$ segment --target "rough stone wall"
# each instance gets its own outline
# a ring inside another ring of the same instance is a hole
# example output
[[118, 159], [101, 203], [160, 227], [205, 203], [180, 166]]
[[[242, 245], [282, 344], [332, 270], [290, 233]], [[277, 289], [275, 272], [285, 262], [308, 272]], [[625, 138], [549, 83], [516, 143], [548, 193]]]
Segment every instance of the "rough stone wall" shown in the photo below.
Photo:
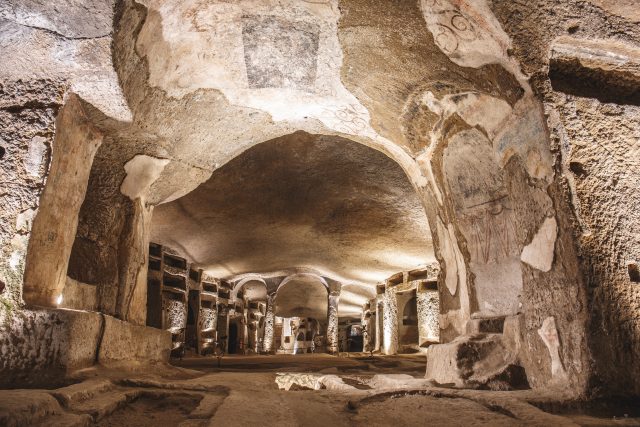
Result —
[[168, 299], [163, 299], [163, 309], [167, 318], [167, 324], [170, 329], [176, 330], [184, 328], [186, 325], [186, 306], [184, 301]]
[[201, 307], [200, 310], [199, 320], [200, 322], [200, 329], [202, 330], [215, 329], [217, 325], [217, 309]]
[[[601, 388], [612, 393], [640, 394], [640, 287], [631, 281], [627, 264], [640, 258], [640, 242], [637, 231], [640, 227], [638, 188], [640, 174], [637, 160], [640, 147], [640, 108], [637, 103], [638, 74], [632, 67], [640, 61], [636, 50], [640, 44], [638, 5], [622, 1], [569, 1], [561, 3], [544, 0], [535, 0], [521, 4], [498, 1], [490, 2], [493, 10], [513, 40], [513, 55], [521, 62], [524, 72], [529, 75], [536, 94], [543, 100], [554, 151], [557, 157], [556, 172], [563, 175], [554, 190], [557, 203], [572, 203], [572, 216], [567, 216], [560, 225], [561, 230], [574, 229], [579, 247], [580, 264], [588, 289], [588, 306], [580, 308], [591, 316], [585, 343], [589, 344], [594, 360], [595, 375], [591, 384], [595, 391]], [[562, 335], [563, 319], [570, 316], [571, 311], [559, 306], [555, 318]], [[554, 299], [544, 298], [539, 294], [538, 305], [554, 303]], [[558, 52], [559, 60], [550, 61], [554, 49]], [[582, 370], [588, 372], [590, 367], [585, 363]], [[568, 341], [561, 337], [562, 346]], [[570, 294], [567, 302], [573, 301]]]
[[341, 2], [342, 16], [339, 30], [344, 52], [343, 81], [370, 111], [374, 128], [383, 134], [405, 141], [413, 153], [428, 183], [422, 190], [438, 258], [442, 267], [439, 284], [442, 313], [440, 338], [446, 342], [465, 332], [466, 324], [472, 314], [483, 317], [524, 313], [526, 321], [522, 333], [527, 345], [523, 359], [532, 386], [541, 387], [553, 380], [549, 352], [537, 332], [545, 318], [555, 316], [562, 346], [561, 355], [569, 373], [566, 386], [578, 394], [584, 391], [589, 371], [589, 354], [583, 339], [586, 323], [584, 285], [577, 275], [578, 265], [567, 218], [568, 204], [556, 197], [558, 186], [543, 111], [511, 52], [511, 41], [484, 1], [449, 0], [388, 3], [349, 0]]
[[98, 306], [97, 288], [93, 285], [90, 285], [79, 282], [67, 277], [62, 295], [62, 302], [58, 306], [61, 308], [66, 308], [91, 311], [96, 311]]
[[48, 386], [59, 384], [66, 374], [74, 370], [91, 366], [95, 361], [95, 354], [101, 327], [101, 320], [98, 314], [63, 310], [19, 310], [11, 313], [0, 312], [0, 387], [5, 388]]
[[33, 219], [36, 215], [40, 194], [43, 188], [48, 171], [55, 127], [55, 118], [62, 103], [63, 84], [58, 81], [42, 79], [31, 81], [16, 80], [10, 81], [4, 80], [0, 85], [0, 176], [2, 220], [0, 224], [0, 279], [2, 286], [0, 293], [0, 310], [19, 308], [22, 303], [22, 280], [29, 235]]
[[111, 31], [113, 20], [113, 2], [100, 0], [84, 2], [60, 1], [53, 7], [42, 2], [25, 2], [8, 0], [0, 3], [0, 55], [3, 59], [0, 71], [0, 149], [4, 154], [0, 166], [2, 187], [11, 190], [2, 194], [2, 223], [0, 227], [0, 280], [7, 283], [7, 290], [2, 297], [4, 307], [20, 305], [24, 259], [33, 219], [35, 215], [52, 153], [56, 151], [53, 141], [54, 120], [66, 94], [74, 93], [97, 107], [101, 112], [123, 120], [131, 117], [123, 97], [111, 61]]
[[97, 356], [97, 360], [101, 365], [114, 367], [119, 366], [130, 368], [136, 364], [149, 364], [168, 363], [171, 346], [171, 334], [167, 331], [149, 327], [136, 325], [108, 316], [104, 316], [104, 332]]

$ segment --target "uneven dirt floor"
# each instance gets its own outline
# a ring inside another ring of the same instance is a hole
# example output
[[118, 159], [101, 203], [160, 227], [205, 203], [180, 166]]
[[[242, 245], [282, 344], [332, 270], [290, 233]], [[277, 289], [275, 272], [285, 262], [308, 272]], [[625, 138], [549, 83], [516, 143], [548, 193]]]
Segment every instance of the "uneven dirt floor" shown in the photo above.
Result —
[[183, 395], [177, 395], [175, 396], [166, 396], [153, 398], [145, 397], [138, 398], [129, 404], [103, 419], [97, 422], [96, 426], [103, 427], [119, 427], [123, 426], [138, 427], [173, 425], [178, 425], [182, 422], [187, 420], [189, 415], [197, 406], [201, 399]]
[[[436, 387], [424, 381], [424, 356], [418, 355], [385, 357], [354, 354], [337, 357], [319, 354], [291, 356], [225, 356], [219, 362], [214, 358], [191, 357], [174, 361], [174, 366], [139, 367], [135, 371], [94, 368], [76, 373], [74, 385], [52, 390], [0, 390], [0, 426], [179, 426], [183, 427], [210, 426], [306, 426], [466, 426], [618, 426], [640, 426], [640, 405], [635, 402], [601, 402], [592, 404], [572, 401], [567, 395], [527, 391], [499, 392]], [[314, 389], [322, 380], [324, 388]]]

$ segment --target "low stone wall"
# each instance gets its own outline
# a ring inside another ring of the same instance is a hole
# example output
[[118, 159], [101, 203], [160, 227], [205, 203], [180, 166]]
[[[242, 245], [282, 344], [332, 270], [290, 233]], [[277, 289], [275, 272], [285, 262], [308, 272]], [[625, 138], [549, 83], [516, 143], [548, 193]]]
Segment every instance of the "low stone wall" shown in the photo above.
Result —
[[62, 309], [35, 309], [33, 310], [16, 310], [10, 313], [0, 311], [0, 388], [54, 387], [64, 383], [69, 374], [79, 369], [90, 367], [97, 362], [106, 366], [126, 361], [135, 361], [141, 363], [160, 363], [168, 361], [171, 338], [168, 332], [153, 328], [133, 325], [99, 313]]
[[8, 388], [37, 387], [58, 384], [70, 371], [91, 366], [95, 360], [95, 352], [101, 328], [101, 317], [94, 313], [66, 310], [46, 310], [17, 310], [10, 313], [5, 313], [0, 321], [0, 387]]
[[118, 364], [122, 362], [137, 362], [142, 364], [151, 363], [168, 363], [171, 346], [171, 332], [150, 327], [136, 325], [105, 315], [105, 328], [98, 356], [98, 363], [107, 367], [113, 364]]

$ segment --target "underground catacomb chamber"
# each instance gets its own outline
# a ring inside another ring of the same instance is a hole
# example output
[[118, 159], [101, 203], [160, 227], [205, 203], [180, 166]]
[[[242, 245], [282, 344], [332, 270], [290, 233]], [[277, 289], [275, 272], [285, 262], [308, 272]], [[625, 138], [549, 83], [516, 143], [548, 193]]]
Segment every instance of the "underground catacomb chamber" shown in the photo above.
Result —
[[[147, 416], [171, 424], [249, 425], [309, 425], [319, 419], [337, 425], [403, 422], [410, 425], [451, 412], [474, 424], [592, 422], [578, 417], [638, 419], [635, 412], [601, 402], [636, 402], [640, 389], [640, 309], [637, 175], [640, 16], [629, 1], [497, 2], [458, 0], [379, 2], [364, 0], [281, 1], [77, 0], [45, 4], [8, 0], [0, 8], [0, 243], [0, 425], [108, 423], [126, 425]], [[583, 414], [589, 404], [610, 409]]]

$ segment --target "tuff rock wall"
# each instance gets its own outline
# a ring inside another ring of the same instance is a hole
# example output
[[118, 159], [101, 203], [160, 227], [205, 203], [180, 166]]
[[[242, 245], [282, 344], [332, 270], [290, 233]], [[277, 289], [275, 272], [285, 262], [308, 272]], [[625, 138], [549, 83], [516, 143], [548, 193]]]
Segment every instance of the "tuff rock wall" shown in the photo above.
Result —
[[[568, 200], [572, 209], [561, 223], [562, 229], [572, 230], [578, 245], [579, 265], [586, 283], [587, 297], [586, 306], [580, 308], [589, 315], [586, 341], [594, 358], [588, 362], [594, 367], [591, 389], [626, 394], [640, 394], [640, 288], [636, 271], [640, 255], [640, 221], [638, 187], [640, 180], [638, 157], [640, 150], [640, 98], [638, 90], [640, 82], [640, 18], [636, 2], [595, 0], [558, 2], [535, 0], [525, 4], [497, 1], [490, 2], [491, 8], [513, 41], [511, 54], [522, 64], [522, 71], [531, 76], [531, 84], [537, 97], [543, 101], [552, 150], [556, 158], [557, 183], [554, 191], [557, 202]], [[565, 318], [571, 315], [568, 311], [559, 315]]]

